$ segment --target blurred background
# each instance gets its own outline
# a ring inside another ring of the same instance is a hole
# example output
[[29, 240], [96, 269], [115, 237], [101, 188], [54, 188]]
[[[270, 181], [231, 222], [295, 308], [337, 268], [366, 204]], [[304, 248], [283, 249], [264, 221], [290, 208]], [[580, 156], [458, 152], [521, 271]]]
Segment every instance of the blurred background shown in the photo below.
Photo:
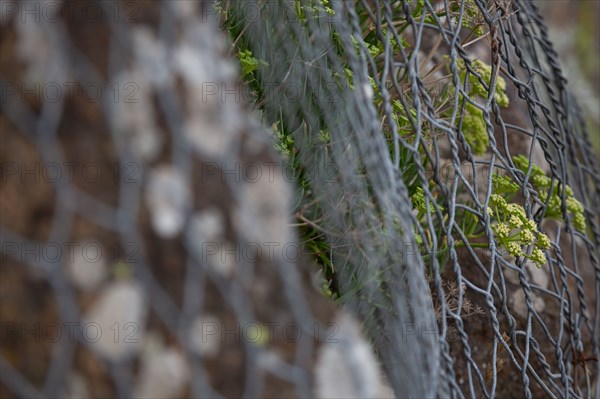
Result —
[[586, 120], [590, 137], [598, 153], [600, 153], [600, 15], [600, 0], [578, 0], [574, 1], [552, 0], [543, 0], [535, 2], [542, 12], [547, 21], [549, 28], [549, 36], [560, 58], [560, 62], [569, 84], [569, 89], [577, 98]]

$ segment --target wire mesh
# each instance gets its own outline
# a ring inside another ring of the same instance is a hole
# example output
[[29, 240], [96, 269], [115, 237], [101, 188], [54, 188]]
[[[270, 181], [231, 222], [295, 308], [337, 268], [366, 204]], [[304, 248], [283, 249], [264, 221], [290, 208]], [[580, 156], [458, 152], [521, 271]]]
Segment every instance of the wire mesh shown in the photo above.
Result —
[[[600, 291], [600, 167], [536, 5], [523, 0], [242, 1], [102, 2], [34, 1], [0, 5], [2, 107], [1, 114], [2, 349], [0, 383], [3, 397], [597, 397], [600, 393], [599, 349]], [[314, 272], [318, 269], [334, 301], [320, 294]]]

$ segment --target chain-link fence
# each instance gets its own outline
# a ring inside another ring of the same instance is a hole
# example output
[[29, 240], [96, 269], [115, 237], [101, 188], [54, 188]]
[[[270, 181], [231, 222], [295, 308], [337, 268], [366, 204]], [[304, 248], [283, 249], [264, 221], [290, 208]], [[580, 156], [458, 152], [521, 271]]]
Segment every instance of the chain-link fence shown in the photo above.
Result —
[[597, 160], [536, 6], [524, 1], [265, 0], [261, 1], [2, 2], [0, 7], [2, 107], [0, 118], [2, 273], [2, 347], [0, 388], [4, 397], [599, 397], [600, 267], [600, 175]]

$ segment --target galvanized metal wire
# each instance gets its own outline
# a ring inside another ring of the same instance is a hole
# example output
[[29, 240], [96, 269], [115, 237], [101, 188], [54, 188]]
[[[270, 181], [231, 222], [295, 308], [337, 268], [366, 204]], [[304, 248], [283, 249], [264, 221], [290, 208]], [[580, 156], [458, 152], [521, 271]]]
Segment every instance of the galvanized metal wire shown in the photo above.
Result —
[[[0, 121], [2, 176], [2, 323], [1, 390], [8, 397], [108, 396], [131, 397], [385, 397], [417, 397], [598, 397], [600, 393], [600, 167], [537, 6], [530, 1], [252, 0], [248, 1], [98, 2], [9, 2], [2, 5], [2, 42], [9, 56], [0, 67], [3, 94]], [[505, 175], [520, 186], [514, 201], [551, 241], [541, 268], [523, 256], [511, 257], [495, 237], [496, 222], [489, 210], [494, 192], [493, 173]], [[327, 248], [338, 302], [324, 298], [311, 280], [311, 251], [298, 239], [297, 224], [314, 230]], [[532, 173], [514, 162], [519, 154], [545, 172], [560, 201], [560, 213], [553, 218]], [[232, 59], [242, 43], [258, 62], [250, 85]], [[481, 116], [486, 144], [482, 152], [465, 126], [470, 112]], [[279, 138], [267, 135], [267, 129], [291, 139], [291, 153], [285, 161], [271, 149]], [[578, 229], [566, 203], [572, 195], [584, 207], [585, 229]], [[105, 250], [93, 263], [80, 257], [85, 244]], [[465, 225], [466, 214], [482, 234], [474, 240]], [[422, 190], [424, 212], [415, 209], [415, 188]], [[102, 326], [102, 335], [90, 338], [90, 327]], [[73, 247], [70, 257], [49, 256], [51, 248], [65, 255]], [[473, 95], [473, 86], [483, 87], [488, 95]], [[505, 92], [509, 102], [502, 105], [497, 92]], [[478, 60], [489, 67], [489, 77], [484, 76]]]

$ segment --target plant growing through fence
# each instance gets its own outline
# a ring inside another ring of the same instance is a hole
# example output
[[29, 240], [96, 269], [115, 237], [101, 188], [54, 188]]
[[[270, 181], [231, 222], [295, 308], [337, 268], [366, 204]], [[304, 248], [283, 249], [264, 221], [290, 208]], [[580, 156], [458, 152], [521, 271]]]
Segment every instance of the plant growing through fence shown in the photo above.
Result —
[[[359, 54], [364, 47], [376, 68], [369, 80], [373, 92], [372, 103], [382, 119], [382, 130], [390, 145], [390, 155], [399, 154], [398, 164], [399, 174], [408, 188], [415, 214], [415, 236], [426, 264], [435, 256], [441, 268], [447, 263], [450, 250], [444, 226], [450, 216], [444, 192], [436, 181], [422, 182], [417, 170], [432, 167], [428, 154], [440, 133], [421, 117], [421, 126], [416, 126], [418, 111], [411, 103], [393, 95], [388, 99], [392, 106], [392, 119], [387, 119], [382, 89], [391, 89], [391, 82], [378, 80], [386, 43], [397, 53], [402, 49], [411, 57], [414, 50], [405, 34], [410, 22], [403, 10], [394, 10], [394, 26], [397, 36], [392, 40], [391, 27], [384, 25], [381, 31], [372, 30], [371, 15], [366, 9], [358, 7], [360, 23], [364, 28], [363, 37], [351, 36], [354, 49]], [[540, 222], [528, 217], [523, 206], [518, 203], [517, 196], [521, 183], [496, 171], [492, 176], [492, 189], [488, 207], [484, 211], [471, 199], [455, 208], [455, 220], [462, 233], [454, 238], [454, 247], [488, 248], [485, 217], [487, 212], [497, 250], [515, 259], [527, 259], [539, 267], [546, 263], [545, 251], [550, 248], [550, 239], [539, 228]], [[438, 83], [442, 90], [431, 94], [436, 119], [448, 122], [474, 155], [481, 156], [489, 151], [489, 134], [483, 111], [487, 100], [493, 91], [493, 102], [504, 109], [510, 105], [506, 90], [506, 81], [498, 75], [492, 88], [492, 67], [479, 59], [457, 58], [454, 67], [450, 57], [427, 54], [423, 58], [437, 61], [431, 70], [420, 72], [427, 77], [439, 70], [448, 73]], [[292, 132], [286, 130], [285, 120], [282, 115], [277, 121], [265, 121], [273, 127], [275, 149], [283, 155], [293, 171], [302, 199], [297, 216], [297, 225], [306, 247], [320, 266], [319, 274], [323, 277], [323, 293], [335, 298], [340, 296], [335, 283], [335, 267], [331, 258], [331, 247], [324, 229], [318, 223], [320, 213], [310, 195], [310, 186], [297, 155], [297, 149]], [[261, 109], [262, 88], [258, 71], [268, 66], [267, 62], [255, 58], [244, 36], [244, 28], [234, 10], [221, 10], [223, 25], [229, 33], [240, 62], [245, 85], [255, 95], [257, 109]], [[525, 173], [530, 169], [530, 180], [545, 208], [545, 217], [564, 221], [559, 194], [559, 184], [552, 184], [552, 180], [535, 164], [530, 164], [525, 156], [515, 156], [512, 161]], [[469, 32], [466, 41], [474, 42], [484, 39], [489, 32], [476, 3], [472, 0], [464, 2], [461, 26]], [[461, 9], [461, 1], [450, 1], [449, 16], [445, 8], [432, 10], [426, 7], [424, 1], [418, 0], [409, 11], [411, 19], [425, 18], [430, 24], [447, 17], [456, 22]], [[297, 20], [304, 25], [324, 15], [335, 15], [334, 11], [328, 1], [301, 2], [296, 0], [294, 4]], [[570, 187], [565, 186], [567, 213], [574, 226], [582, 233], [585, 229], [585, 219], [582, 205], [574, 196]], [[405, 145], [395, 150], [392, 131], [397, 131], [404, 143], [412, 143], [416, 138], [417, 129], [422, 135], [417, 147], [419, 157]], [[334, 75], [340, 85], [355, 89], [354, 77], [350, 65], [343, 67], [344, 76]], [[332, 32], [333, 49], [343, 58], [343, 46], [337, 33]], [[325, 129], [320, 131], [315, 146], [326, 145], [330, 137], [329, 132]], [[460, 86], [456, 88], [450, 79], [452, 66], [459, 71]], [[433, 255], [426, 250], [433, 246], [434, 237], [439, 244], [437, 253]], [[408, 82], [407, 70], [398, 72], [400, 82]], [[451, 122], [457, 103], [461, 110]], [[423, 183], [428, 187], [427, 194], [423, 189]]]

